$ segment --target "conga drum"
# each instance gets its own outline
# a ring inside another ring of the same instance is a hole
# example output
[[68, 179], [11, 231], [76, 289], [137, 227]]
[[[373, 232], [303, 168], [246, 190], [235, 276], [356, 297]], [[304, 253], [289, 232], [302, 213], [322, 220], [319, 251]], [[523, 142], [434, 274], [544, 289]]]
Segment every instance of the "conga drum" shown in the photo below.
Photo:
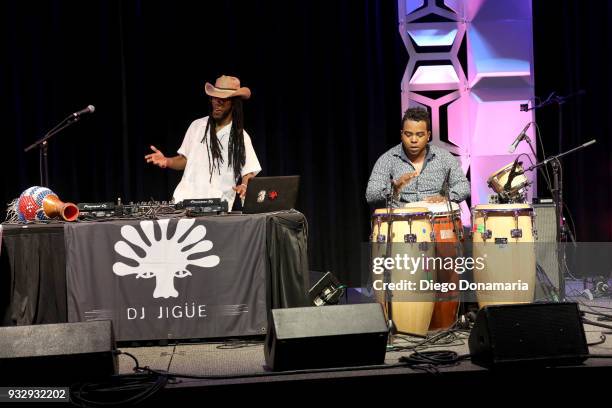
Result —
[[[400, 209], [377, 209], [374, 213], [372, 219], [372, 257], [408, 257], [425, 259], [434, 257], [435, 249], [432, 243], [433, 233], [431, 221], [431, 214], [427, 208], [404, 208]], [[388, 314], [387, 308], [390, 304], [391, 317], [398, 332], [423, 336], [427, 334], [435, 303], [435, 290], [416, 290], [409, 293], [402, 290], [376, 291], [376, 297]], [[410, 270], [395, 267], [389, 271], [388, 280], [393, 283], [413, 281], [418, 289], [421, 280], [435, 281], [435, 270], [430, 270], [422, 263], [420, 267]]]
[[[436, 256], [443, 258], [453, 258], [463, 255], [460, 250], [460, 241], [463, 241], [463, 229], [461, 218], [460, 208], [458, 204], [453, 202], [445, 202], [441, 203], [428, 203], [427, 207], [432, 213], [432, 226], [435, 239]], [[459, 306], [459, 289], [437, 292], [433, 314], [429, 330], [446, 329], [452, 326], [457, 319], [457, 315]], [[459, 275], [455, 272], [453, 268], [445, 269], [443, 267], [437, 269], [437, 282], [444, 283], [454, 283], [456, 288], [458, 288], [459, 282]]]
[[[474, 283], [484, 285], [485, 289], [478, 289], [476, 293], [480, 308], [488, 305], [503, 304], [528, 303], [533, 302], [536, 273], [536, 264], [534, 238], [534, 210], [529, 204], [486, 204], [474, 206], [472, 212], [473, 250], [474, 259], [484, 259], [484, 268], [474, 268]], [[505, 284], [505, 288], [498, 284]]]

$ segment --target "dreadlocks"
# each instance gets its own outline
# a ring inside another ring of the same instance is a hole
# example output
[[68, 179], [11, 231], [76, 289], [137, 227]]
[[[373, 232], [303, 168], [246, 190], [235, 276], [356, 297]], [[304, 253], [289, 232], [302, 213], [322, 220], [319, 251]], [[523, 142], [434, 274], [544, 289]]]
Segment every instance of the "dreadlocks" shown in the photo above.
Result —
[[[232, 122], [228, 144], [228, 167], [233, 166], [235, 182], [237, 182], [241, 175], [241, 171], [245, 163], [246, 157], [243, 130], [244, 121], [242, 101], [238, 96], [232, 99]], [[221, 145], [216, 134], [216, 124], [211, 112], [207, 123], [202, 142], [206, 144], [209, 162], [209, 171], [210, 177], [209, 181], [211, 181], [213, 172], [216, 169], [219, 175], [223, 159], [221, 151]], [[210, 144], [208, 139], [209, 129], [210, 131]], [[211, 120], [215, 125], [211, 127]]]

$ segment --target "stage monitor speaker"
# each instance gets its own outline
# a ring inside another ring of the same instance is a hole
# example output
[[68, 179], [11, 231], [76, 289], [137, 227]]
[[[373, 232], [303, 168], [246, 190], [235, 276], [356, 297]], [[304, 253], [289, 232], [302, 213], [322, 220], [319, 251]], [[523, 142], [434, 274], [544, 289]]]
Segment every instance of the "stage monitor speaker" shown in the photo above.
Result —
[[279, 309], [272, 310], [264, 349], [267, 366], [275, 371], [384, 364], [388, 332], [387, 326], [381, 305], [377, 303]]
[[104, 378], [117, 373], [117, 358], [115, 352], [116, 348], [111, 321], [93, 321], [89, 322], [0, 327], [0, 382], [3, 386], [14, 385], [60, 385], [67, 386], [74, 382]]
[[473, 363], [485, 367], [508, 367], [516, 365], [530, 365], [547, 366], [580, 364], [588, 357], [588, 348], [578, 305], [574, 303], [546, 303], [544, 304], [525, 304], [488, 306], [480, 309], [469, 337], [469, 349]]

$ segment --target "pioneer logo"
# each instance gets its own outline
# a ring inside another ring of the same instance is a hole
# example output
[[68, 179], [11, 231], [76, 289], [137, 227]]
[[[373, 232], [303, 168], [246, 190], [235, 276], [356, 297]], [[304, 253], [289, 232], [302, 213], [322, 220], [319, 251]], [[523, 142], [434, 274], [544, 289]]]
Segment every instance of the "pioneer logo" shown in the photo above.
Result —
[[80, 203], [79, 202], [78, 207], [80, 211], [95, 211], [110, 210], [114, 210], [115, 206], [114, 203], [106, 202], [108, 203]]

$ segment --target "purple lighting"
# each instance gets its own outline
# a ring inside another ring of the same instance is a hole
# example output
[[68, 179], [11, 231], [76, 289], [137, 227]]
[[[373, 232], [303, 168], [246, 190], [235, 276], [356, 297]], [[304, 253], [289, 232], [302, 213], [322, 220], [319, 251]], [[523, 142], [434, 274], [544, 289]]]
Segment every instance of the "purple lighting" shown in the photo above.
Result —
[[[523, 141], [512, 155], [508, 153], [508, 148], [526, 123], [534, 121], [533, 112], [521, 112], [519, 106], [534, 97], [531, 0], [446, 0], [441, 8], [435, 0], [418, 1], [398, 0], [400, 32], [409, 55], [409, 61], [402, 82], [402, 109], [417, 105], [427, 106], [432, 112], [432, 143], [447, 149], [457, 155], [465, 172], [469, 171], [472, 187], [471, 206], [487, 203], [493, 191], [487, 186], [487, 179], [496, 171], [514, 161], [518, 154], [526, 153], [534, 160], [527, 144]], [[528, 194], [529, 200], [536, 189], [533, 174], [527, 174], [532, 183]], [[469, 211], [463, 211], [463, 223], [470, 225]], [[433, 63], [429, 61], [451, 61], [447, 65]], [[435, 97], [428, 97], [427, 91], [437, 91]], [[524, 156], [520, 159], [528, 166], [528, 158]], [[526, 133], [534, 140], [533, 129]], [[465, 42], [465, 56], [461, 50], [461, 44]], [[440, 96], [440, 91], [447, 91], [446, 95]]]

